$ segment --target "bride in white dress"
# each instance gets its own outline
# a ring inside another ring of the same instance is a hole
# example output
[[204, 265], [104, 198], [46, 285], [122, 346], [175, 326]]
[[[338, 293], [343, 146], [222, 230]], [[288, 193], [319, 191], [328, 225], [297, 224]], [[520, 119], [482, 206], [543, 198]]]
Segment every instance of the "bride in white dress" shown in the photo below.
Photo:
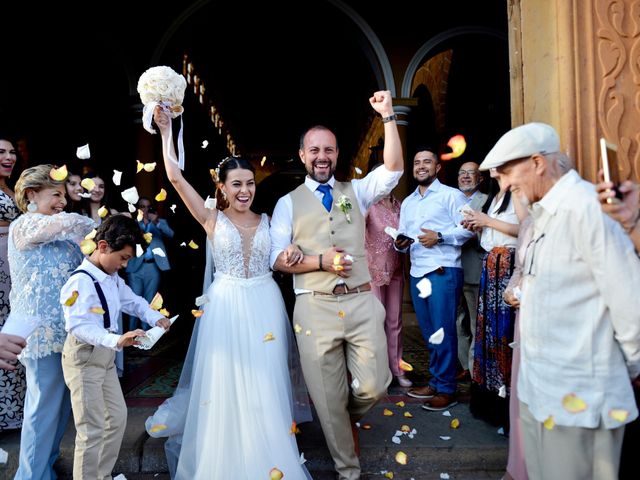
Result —
[[[252, 166], [245, 160], [233, 157], [223, 160], [218, 169], [218, 202], [229, 204], [223, 211], [206, 209], [204, 200], [183, 177], [175, 161], [176, 156], [168, 130], [170, 119], [157, 108], [154, 118], [162, 134], [164, 161], [168, 177], [194, 217], [205, 229], [212, 255], [208, 260], [207, 271], [211, 272], [215, 263], [215, 277], [206, 290], [207, 303], [202, 306], [204, 314], [197, 320], [179, 384], [173, 397], [164, 402], [146, 424], [149, 435], [170, 437], [165, 446], [172, 479], [206, 479], [269, 480], [272, 469], [281, 471], [285, 480], [311, 479], [297, 448], [294, 419], [299, 423], [312, 419], [300, 369], [296, 368], [297, 352], [282, 296], [269, 268], [270, 242], [268, 216], [252, 213], [250, 208], [255, 192], [255, 180]], [[292, 264], [301, 259], [301, 253], [294, 245], [287, 250]]]

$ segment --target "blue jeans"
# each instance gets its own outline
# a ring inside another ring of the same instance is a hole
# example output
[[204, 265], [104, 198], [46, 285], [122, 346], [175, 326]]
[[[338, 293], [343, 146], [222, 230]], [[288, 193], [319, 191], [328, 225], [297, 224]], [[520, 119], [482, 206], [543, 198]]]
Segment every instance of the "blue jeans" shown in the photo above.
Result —
[[[457, 366], [457, 334], [456, 329], [457, 309], [463, 283], [463, 268], [444, 267], [441, 272], [435, 271], [424, 275], [432, 284], [432, 294], [426, 298], [420, 298], [417, 283], [424, 277], [416, 278], [410, 275], [410, 288], [413, 304], [421, 331], [429, 352], [429, 369], [432, 377], [428, 383], [440, 393], [454, 394], [458, 385], [455, 379]], [[444, 340], [439, 344], [428, 343], [430, 336], [441, 328], [444, 330]]]
[[60, 453], [60, 443], [65, 432], [71, 411], [70, 396], [63, 377], [61, 361], [61, 353], [54, 353], [41, 358], [24, 358], [20, 361], [25, 366], [27, 386], [24, 408], [24, 418], [20, 441], [19, 464], [14, 480], [53, 480], [58, 478], [53, 469], [53, 465]]

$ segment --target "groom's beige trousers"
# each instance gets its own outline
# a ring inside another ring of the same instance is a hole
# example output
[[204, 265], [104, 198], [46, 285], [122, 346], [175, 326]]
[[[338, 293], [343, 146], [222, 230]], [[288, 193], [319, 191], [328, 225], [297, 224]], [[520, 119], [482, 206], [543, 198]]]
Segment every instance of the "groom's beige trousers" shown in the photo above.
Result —
[[[384, 396], [392, 377], [389, 369], [384, 325], [385, 311], [383, 306], [370, 291], [337, 296], [312, 293], [297, 295], [294, 313], [294, 324], [300, 325], [301, 331], [296, 335], [306, 383], [321, 424], [328, 446], [341, 480], [357, 480], [360, 476], [360, 464], [355, 452], [351, 426], [351, 422], [359, 419]], [[351, 375], [351, 385], [347, 383], [347, 370]]]

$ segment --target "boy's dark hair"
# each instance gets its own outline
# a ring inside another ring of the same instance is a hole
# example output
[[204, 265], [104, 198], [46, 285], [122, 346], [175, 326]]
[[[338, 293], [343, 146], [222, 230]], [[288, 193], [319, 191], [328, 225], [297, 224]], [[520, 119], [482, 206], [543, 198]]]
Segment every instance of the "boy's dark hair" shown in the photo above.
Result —
[[97, 229], [97, 233], [94, 240], [96, 243], [100, 240], [105, 240], [111, 249], [115, 251], [121, 250], [129, 245], [136, 251], [136, 245], [140, 245], [146, 251], [147, 244], [137, 221], [125, 215], [119, 214], [115, 214], [106, 218]]

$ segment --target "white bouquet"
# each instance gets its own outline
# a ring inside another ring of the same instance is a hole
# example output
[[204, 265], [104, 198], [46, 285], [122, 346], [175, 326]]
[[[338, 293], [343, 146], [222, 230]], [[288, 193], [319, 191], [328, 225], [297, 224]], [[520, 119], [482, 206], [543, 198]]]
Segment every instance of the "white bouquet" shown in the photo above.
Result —
[[[157, 66], [148, 69], [139, 78], [137, 90], [144, 105], [142, 119], [144, 128], [150, 133], [156, 133], [152, 126], [153, 116], [155, 107], [160, 106], [172, 119], [182, 115], [184, 109], [182, 105], [187, 84], [185, 78], [167, 66]], [[184, 170], [184, 154], [182, 122], [178, 138], [178, 166]]]

